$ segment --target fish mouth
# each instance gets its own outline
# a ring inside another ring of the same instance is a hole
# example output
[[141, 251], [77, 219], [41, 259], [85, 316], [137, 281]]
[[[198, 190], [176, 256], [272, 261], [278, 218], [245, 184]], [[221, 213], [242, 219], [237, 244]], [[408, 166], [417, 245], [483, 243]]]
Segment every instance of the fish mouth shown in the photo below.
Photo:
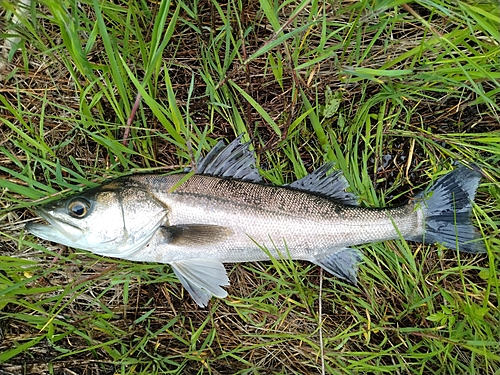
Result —
[[33, 211], [49, 224], [31, 223], [26, 224], [25, 228], [29, 233], [48, 241], [61, 243], [67, 246], [73, 246], [76, 242], [83, 235], [83, 230], [72, 223], [67, 222], [55, 217], [42, 208], [37, 208]]

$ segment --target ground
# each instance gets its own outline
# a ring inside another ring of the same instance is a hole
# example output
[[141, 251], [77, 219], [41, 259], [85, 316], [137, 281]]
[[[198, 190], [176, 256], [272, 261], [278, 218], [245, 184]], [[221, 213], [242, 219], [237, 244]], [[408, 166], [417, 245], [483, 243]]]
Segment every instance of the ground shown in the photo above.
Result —
[[[12, 2], [1, 1], [0, 120], [0, 374], [163, 374], [167, 373], [260, 374], [352, 373], [437, 374], [494, 374], [500, 371], [499, 247], [500, 75], [499, 3], [442, 1], [241, 1], [57, 1], [43, 0], [27, 4], [24, 10]], [[168, 173], [193, 165], [200, 154], [204, 154], [220, 139], [230, 140], [245, 132], [256, 152], [261, 173], [269, 183], [282, 184], [298, 179], [327, 161], [334, 161], [343, 172], [363, 206], [374, 207], [402, 204], [457, 163], [474, 164], [483, 174], [472, 218], [488, 249], [488, 254], [460, 254], [440, 246], [394, 241], [359, 246], [364, 255], [357, 286], [349, 285], [306, 262], [280, 261], [227, 265], [231, 283], [226, 300], [213, 299], [207, 309], [197, 307], [167, 266], [111, 259], [37, 239], [24, 231], [24, 225], [37, 218], [30, 208], [50, 197], [55, 198], [131, 173]]]

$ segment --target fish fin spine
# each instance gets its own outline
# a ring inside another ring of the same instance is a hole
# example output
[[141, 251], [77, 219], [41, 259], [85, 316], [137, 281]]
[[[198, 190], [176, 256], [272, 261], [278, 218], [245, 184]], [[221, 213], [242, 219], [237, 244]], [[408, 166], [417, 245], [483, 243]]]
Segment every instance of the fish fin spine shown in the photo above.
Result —
[[251, 142], [241, 143], [243, 134], [226, 146], [223, 141], [219, 141], [205, 157], [200, 159], [197, 164], [196, 173], [218, 177], [239, 179], [244, 181], [258, 183], [263, 182], [256, 166], [256, 161], [254, 152], [249, 149]]

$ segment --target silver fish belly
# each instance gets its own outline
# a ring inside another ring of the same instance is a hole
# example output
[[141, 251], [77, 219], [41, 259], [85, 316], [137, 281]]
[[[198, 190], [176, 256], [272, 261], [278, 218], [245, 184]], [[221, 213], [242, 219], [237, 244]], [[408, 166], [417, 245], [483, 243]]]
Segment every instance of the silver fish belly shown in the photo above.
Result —
[[28, 224], [27, 230], [42, 238], [107, 256], [139, 261], [168, 263], [198, 305], [205, 307], [212, 296], [223, 298], [228, 294], [222, 287], [230, 284], [223, 263], [268, 260], [268, 253], [277, 258], [286, 257], [311, 261], [336, 276], [355, 284], [361, 255], [353, 246], [366, 243], [399, 238], [428, 243], [439, 242], [450, 248], [475, 253], [484, 252], [485, 248], [470, 221], [471, 204], [481, 177], [477, 171], [461, 167], [441, 178], [405, 206], [373, 209], [357, 207], [355, 195], [346, 192], [347, 182], [339, 171], [328, 174], [333, 164], [327, 164], [304, 178], [284, 187], [264, 184], [256, 170], [253, 153], [238, 138], [226, 147], [220, 142], [198, 165], [197, 174], [190, 176], [183, 174], [165, 176], [149, 175], [136, 175], [121, 178], [67, 199], [47, 204], [35, 209], [50, 225]]

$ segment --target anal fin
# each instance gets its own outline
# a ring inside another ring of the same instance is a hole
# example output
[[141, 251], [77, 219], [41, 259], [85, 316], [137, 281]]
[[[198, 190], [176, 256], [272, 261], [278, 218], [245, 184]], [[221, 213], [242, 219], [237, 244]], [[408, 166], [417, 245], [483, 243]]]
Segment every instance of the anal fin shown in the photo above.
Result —
[[345, 280], [354, 285], [357, 285], [358, 264], [362, 259], [361, 253], [357, 250], [349, 248], [342, 248], [330, 253], [323, 257], [319, 257], [314, 260], [314, 263], [320, 266], [330, 273], [340, 278]]
[[187, 259], [170, 263], [174, 272], [184, 287], [189, 293], [196, 303], [201, 307], [205, 307], [212, 296], [223, 298], [227, 297], [227, 292], [220, 286], [229, 286], [229, 280], [224, 266], [219, 260], [205, 259]]

